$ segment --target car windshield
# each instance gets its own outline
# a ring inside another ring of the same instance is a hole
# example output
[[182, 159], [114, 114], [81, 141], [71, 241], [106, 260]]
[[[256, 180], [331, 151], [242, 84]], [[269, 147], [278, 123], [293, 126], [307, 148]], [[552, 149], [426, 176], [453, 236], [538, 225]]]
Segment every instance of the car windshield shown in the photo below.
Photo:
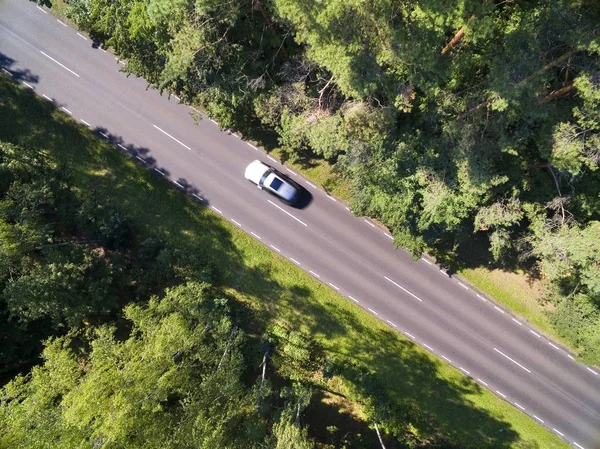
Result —
[[270, 188], [271, 188], [276, 191], [280, 188], [283, 183], [279, 178], [275, 177], [271, 183], [270, 184]]

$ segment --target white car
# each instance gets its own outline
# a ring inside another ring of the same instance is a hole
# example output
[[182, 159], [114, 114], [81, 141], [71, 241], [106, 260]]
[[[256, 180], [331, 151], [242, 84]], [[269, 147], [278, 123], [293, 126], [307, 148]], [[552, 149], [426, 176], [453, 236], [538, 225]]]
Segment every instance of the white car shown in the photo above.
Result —
[[263, 189], [277, 197], [282, 201], [290, 205], [294, 204], [300, 196], [300, 187], [293, 181], [272, 167], [258, 160], [254, 160], [245, 168], [245, 178], [251, 182], [257, 185], [258, 188]]

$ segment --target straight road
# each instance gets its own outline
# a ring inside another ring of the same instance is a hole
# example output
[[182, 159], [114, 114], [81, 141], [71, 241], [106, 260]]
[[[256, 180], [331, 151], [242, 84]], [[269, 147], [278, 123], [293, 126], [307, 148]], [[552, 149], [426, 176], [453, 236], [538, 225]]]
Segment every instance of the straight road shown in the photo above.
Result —
[[[34, 3], [21, 0], [0, 0], [0, 65], [4, 76], [11, 76], [73, 117], [113, 141], [161, 176], [192, 192], [209, 207], [317, 278], [510, 403], [576, 447], [590, 449], [600, 448], [600, 373], [576, 361], [571, 354], [459, 280], [448, 276], [427, 260], [413, 261], [407, 252], [394, 249], [390, 235], [366, 219], [354, 216], [343, 204], [234, 134], [222, 132], [217, 124], [207, 119], [195, 123], [188, 107], [146, 88], [146, 82], [119, 72], [121, 65], [111, 53], [93, 47], [91, 40]], [[314, 197], [309, 206], [301, 210], [284, 206], [265, 193], [251, 186], [243, 177], [244, 167], [254, 159], [259, 159], [278, 168], [304, 186]]]

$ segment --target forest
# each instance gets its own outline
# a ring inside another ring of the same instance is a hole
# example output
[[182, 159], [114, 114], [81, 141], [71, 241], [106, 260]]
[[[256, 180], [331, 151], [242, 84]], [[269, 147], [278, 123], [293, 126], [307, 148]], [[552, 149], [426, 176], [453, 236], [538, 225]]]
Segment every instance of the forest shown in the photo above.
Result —
[[[317, 159], [326, 161], [351, 189], [353, 212], [376, 219], [391, 230], [395, 244], [418, 256], [425, 251], [450, 268], [467, 264], [523, 270], [546, 285], [544, 300], [553, 306], [552, 325], [586, 363], [600, 365], [600, 3], [592, 0], [521, 1], [275, 0], [57, 0], [52, 3], [98, 43], [128, 62], [123, 70], [146, 79], [149, 85], [201, 108], [224, 127], [239, 130], [301, 165]], [[233, 268], [214, 262], [215, 247], [193, 252], [143, 228], [128, 209], [100, 189], [81, 190], [73, 162], [6, 137], [15, 131], [0, 123], [0, 346], [2, 387], [0, 401], [0, 447], [254, 447], [291, 448], [376, 447], [380, 430], [388, 447], [437, 448], [469, 447], [467, 432], [450, 431], [442, 416], [416, 405], [414, 398], [388, 395], [379, 378], [362, 363], [334, 358], [310, 335], [274, 320], [263, 326], [244, 302], [234, 298], [224, 280]], [[359, 403], [368, 425], [344, 434], [332, 421], [319, 433], [305, 423], [305, 411], [333, 378], [344, 378], [349, 402]], [[513, 436], [511, 442], [490, 439], [483, 447], [538, 447]], [[493, 420], [474, 415], [483, 430]], [[5, 89], [0, 111], [9, 106]]]
[[426, 251], [448, 266], [475, 265], [525, 269], [532, 278], [545, 280], [544, 300], [553, 306], [552, 325], [587, 363], [600, 364], [600, 93], [600, 4], [592, 0], [520, 1], [478, 1], [326, 0], [143, 1], [69, 0], [65, 10], [70, 19], [129, 62], [124, 70], [145, 78], [152, 87], [179, 95], [185, 102], [200, 106], [224, 127], [241, 130], [279, 149], [285, 158], [300, 163], [316, 159], [326, 160], [349, 185], [354, 213], [375, 218], [392, 230], [396, 244], [417, 256]]

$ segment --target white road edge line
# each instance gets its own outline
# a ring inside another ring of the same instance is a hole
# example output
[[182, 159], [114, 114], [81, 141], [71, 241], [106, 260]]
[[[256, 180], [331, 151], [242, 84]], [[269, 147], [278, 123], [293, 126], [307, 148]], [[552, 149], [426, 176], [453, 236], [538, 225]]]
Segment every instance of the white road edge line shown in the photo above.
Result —
[[327, 197], [331, 200], [335, 202], [337, 202], [337, 199], [336, 199], [332, 196], [328, 194], [327, 193]]
[[218, 121], [217, 123], [214, 119], [210, 118], [209, 119], [210, 121], [217, 125], [218, 125]]
[[416, 339], [413, 335], [406, 331], [403, 333], [406, 335], [410, 338], [416, 341]]
[[72, 112], [66, 108], [65, 107], [61, 107], [61, 109], [68, 113], [70, 115], [72, 115]]
[[317, 188], [316, 185], [315, 185], [310, 182], [306, 180], [304, 181], [310, 186], [314, 188]]
[[44, 13], [47, 14], [49, 13], [46, 11], [38, 5], [37, 7], [36, 5], [37, 9], [38, 9]]
[[450, 363], [452, 363], [452, 361], [444, 355], [440, 356]]
[[145, 163], [145, 160], [139, 156], [136, 156], [137, 159], [144, 163]]
[[104, 133], [100, 131], [99, 130], [99, 134], [100, 134], [104, 137], [108, 139], [109, 138], [108, 135], [107, 135]]
[[464, 284], [462, 282], [458, 281], [458, 284], [462, 287], [467, 290], [469, 290], [469, 287], [468, 287]]
[[470, 372], [462, 367], [459, 367], [460, 370], [464, 372], [468, 375], [470, 375]]
[[288, 168], [285, 169], [293, 175], [295, 176], [298, 174]]
[[171, 96], [178, 100], [179, 102], [180, 100], [180, 99], [177, 95], [173, 94], [171, 94]]
[[356, 303], [358, 304], [359, 302], [357, 299], [352, 296], [349, 295], [348, 297]]
[[251, 233], [252, 235], [260, 240], [262, 240], [262, 238], [257, 234], [251, 231]]
[[377, 316], [379, 315], [376, 311], [370, 308], [367, 308], [370, 312]]
[[300, 262], [299, 262], [293, 258], [290, 257], [290, 260], [297, 264], [299, 266], [301, 266]]
[[521, 368], [531, 374], [531, 371], [527, 368], [522, 365], [502, 352], [497, 349], [498, 348], [493, 348], [494, 350]]
[[271, 160], [272, 161], [277, 163], [278, 161], [272, 157], [267, 155], [267, 158]]
[[525, 411], [526, 409], [518, 403], [517, 402], [513, 402], [515, 403], [513, 404], [522, 410]]
[[271, 249], [272, 248], [279, 253], [281, 253], [281, 250], [273, 245], [270, 245]]
[[77, 31], [77, 35], [83, 39], [87, 41], [88, 39], [88, 38], [78, 32]]
[[433, 348], [427, 344], [423, 344], [423, 346], [430, 350], [431, 352], [435, 352]]
[[184, 187], [183, 185], [176, 181], [173, 181], [174, 184], [183, 189]]
[[479, 294], [476, 294], [477, 297], [485, 302], [487, 302], [487, 300]]
[[591, 372], [595, 375], [597, 376], [599, 375], [598, 372], [597, 372], [592, 369], [588, 367], [586, 367], [587, 370]]
[[574, 445], [581, 449], [586, 449], [580, 445], [576, 442], [573, 442]]
[[315, 272], [311, 270], [309, 270], [309, 274], [310, 273], [317, 277], [318, 278], [320, 278], [320, 275]]
[[128, 151], [128, 149], [126, 147], [119, 143], [120, 144], [117, 144], [119, 148], [123, 149], [124, 151]]
[[89, 127], [91, 127], [91, 124], [86, 121], [82, 119], [79, 120], [84, 124]]
[[397, 328], [397, 325], [391, 321], [390, 320], [386, 320], [387, 323], [391, 325], [395, 328]]
[[542, 423], [544, 423], [544, 421], [540, 418], [535, 415], [532, 416], [537, 420]]
[[507, 396], [498, 390], [496, 390], [494, 391], [505, 399], [507, 398]]
[[571, 356], [573, 355], [568, 354], [567, 355], [571, 360], [575, 360], [575, 357]]
[[51, 98], [48, 96], [44, 94], [41, 95], [47, 100], [51, 102], [53, 102], [52, 98]]
[[553, 428], [553, 432], [554, 431], [562, 437], [564, 437], [564, 434], [555, 428]]
[[235, 224], [240, 227], [244, 227], [241, 225], [242, 224], [233, 219], [230, 220]]
[[433, 263], [424, 258], [422, 258], [420, 259], [429, 265], [433, 265]]
[[522, 323], [514, 318], [512, 318], [512, 322], [513, 321], [519, 325], [522, 326]]
[[550, 345], [554, 348], [558, 350], [560, 350], [560, 348], [556, 345], [551, 342], [548, 342], [549, 344]]
[[157, 168], [154, 168], [154, 170], [160, 174], [162, 176], [166, 175], [163, 173], [165, 172], [163, 172]]
[[58, 19], [56, 19], [59, 23], [65, 27], [69, 26], [68, 25]]
[[202, 202], [204, 202], [204, 199], [196, 194], [192, 194], [195, 198]]
[[479, 378], [477, 378], [477, 381], [481, 383], [487, 387], [488, 385], [487, 383]]
[[28, 83], [24, 81], [21, 82], [27, 87], [33, 90], [34, 90], [33, 86], [32, 86]]
[[386, 276], [384, 276], [384, 278], [393, 284], [407, 293], [413, 297], [421, 302], [423, 302], [422, 299], [415, 295], [411, 292], [392, 280]]
[[440, 269], [441, 270], [439, 270], [441, 274], [445, 275], [446, 277], [450, 277], [450, 275], [446, 272]]
[[338, 291], [341, 289], [335, 285], [331, 283], [328, 283], [329, 287], [330, 286], [337, 291]]
[[296, 217], [292, 214], [286, 211], [286, 210], [274, 203], [270, 200], [268, 200], [269, 203], [288, 215], [306, 227], [308, 227], [308, 225], [304, 222]]
[[537, 337], [537, 338], [541, 338], [541, 335], [532, 330], [530, 330], [530, 334], [531, 333]]
[[191, 151], [191, 148], [171, 135], [157, 126], [153, 124], [153, 128], [154, 127], [158, 130], [172, 139], [184, 147]]
[[248, 145], [254, 149], [254, 150], [259, 151], [259, 149], [255, 146], [252, 144], [247, 142]]
[[220, 214], [222, 214], [222, 211], [215, 207], [216, 206], [211, 206], [211, 208]]
[[80, 78], [80, 75], [75, 72], [53, 58], [44, 52], [40, 50], [40, 53], [47, 57], [47, 58], [51, 60], [63, 68], [79, 78]]
[[2, 68], [2, 71], [6, 73], [12, 77], [13, 76], [12, 73], [4, 68]]
[[376, 226], [372, 223], [366, 219], [364, 219], [364, 222], [368, 224], [372, 227], [375, 228]]
[[496, 306], [494, 306], [494, 310], [495, 309], [503, 314], [505, 314], [505, 312], [500, 308]]

